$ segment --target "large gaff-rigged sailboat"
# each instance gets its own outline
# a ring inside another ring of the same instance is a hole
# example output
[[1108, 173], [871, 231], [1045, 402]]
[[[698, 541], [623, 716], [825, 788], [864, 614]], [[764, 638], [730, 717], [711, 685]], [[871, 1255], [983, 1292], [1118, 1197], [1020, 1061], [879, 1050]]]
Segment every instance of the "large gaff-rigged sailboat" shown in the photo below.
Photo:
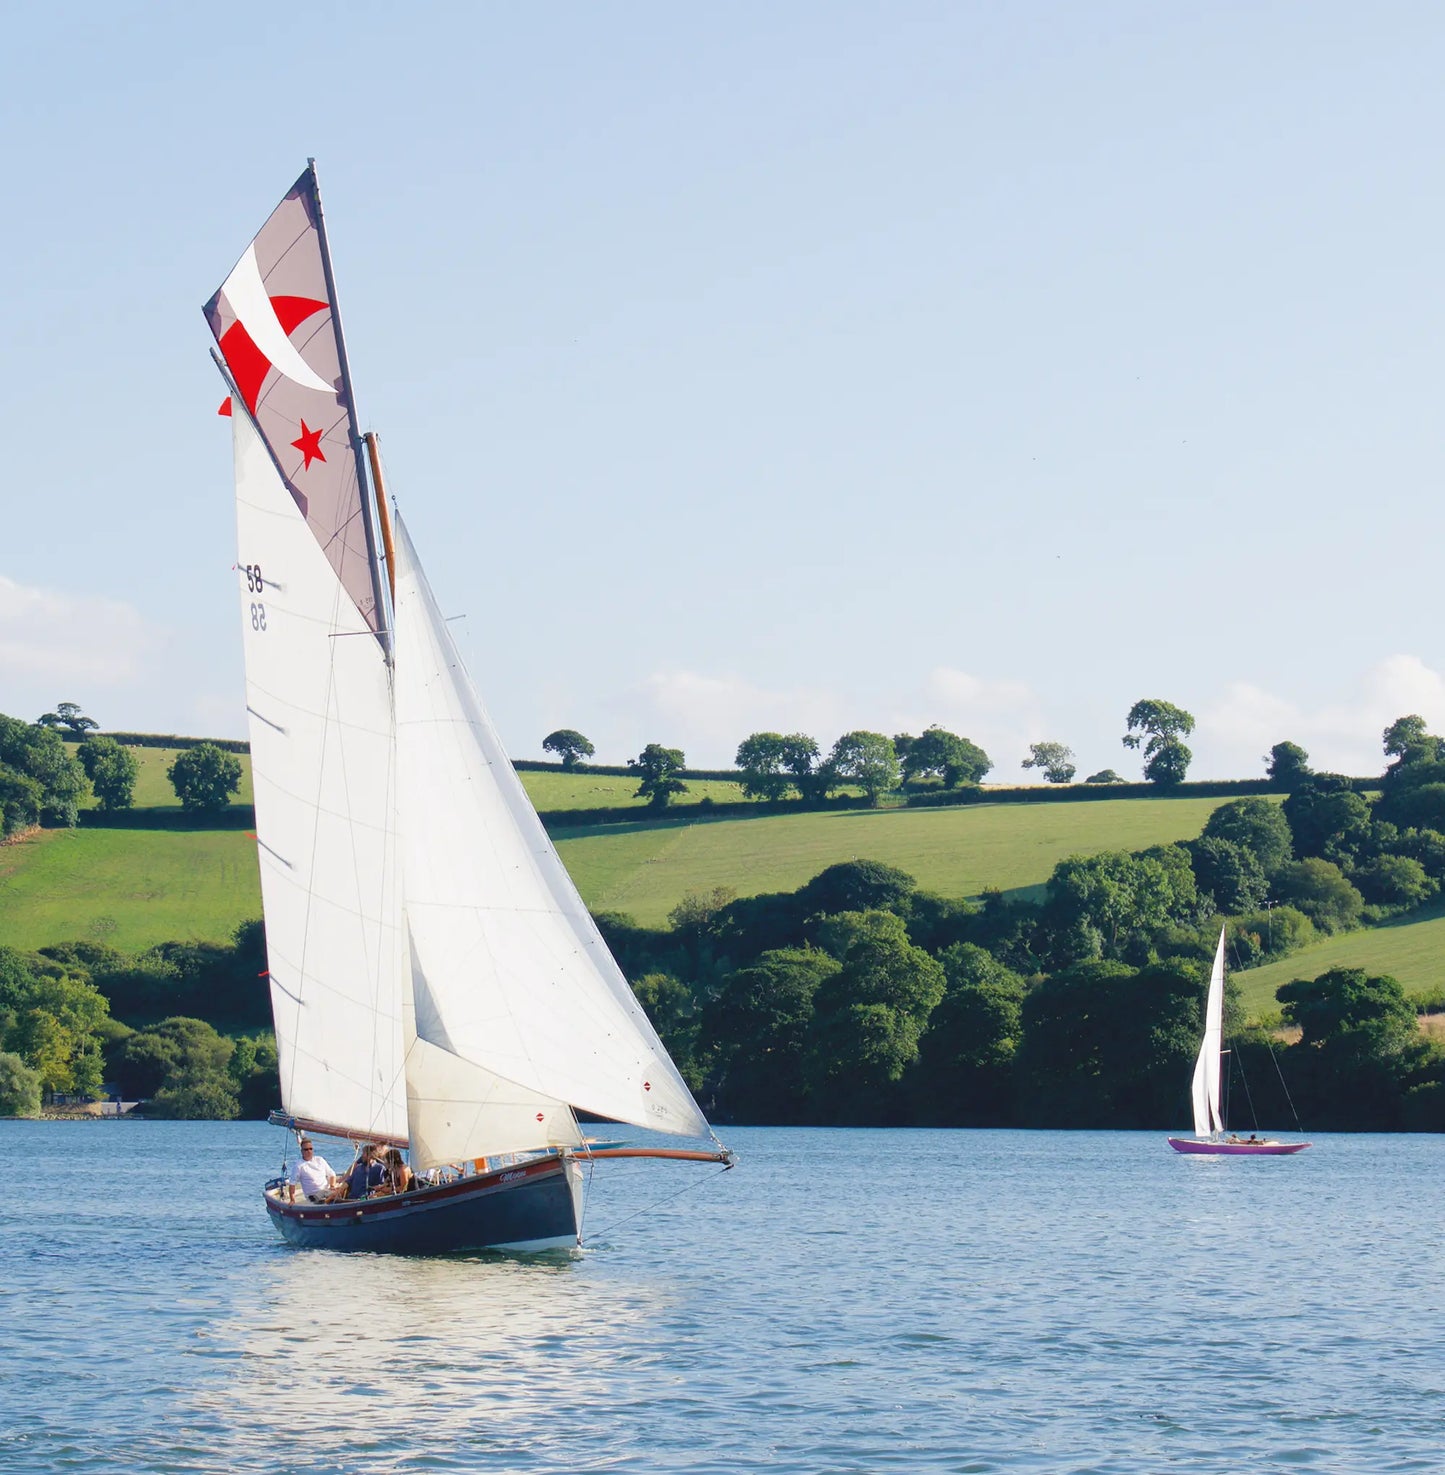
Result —
[[[285, 1125], [408, 1150], [416, 1187], [340, 1201], [293, 1200], [280, 1179], [266, 1186], [265, 1208], [292, 1244], [348, 1249], [434, 1252], [468, 1248], [546, 1249], [579, 1243], [585, 1161], [604, 1156], [657, 1156], [730, 1163], [601, 938], [524, 792], [460, 659], [404, 526], [388, 517], [374, 437], [359, 434], [314, 166], [309, 164], [205, 309], [231, 393], [241, 610], [260, 872]], [[583, 1138], [574, 1110], [679, 1136], [712, 1139], [707, 1149], [598, 1146]]]
[[1284, 1155], [1299, 1152], [1312, 1144], [1305, 1142], [1283, 1142], [1254, 1135], [1244, 1139], [1227, 1132], [1222, 1107], [1223, 1068], [1223, 1010], [1226, 956], [1226, 933], [1222, 926], [1208, 988], [1203, 1035], [1192, 1078], [1191, 1090], [1195, 1138], [1167, 1138], [1169, 1145], [1177, 1152], [1188, 1154], [1249, 1155]]

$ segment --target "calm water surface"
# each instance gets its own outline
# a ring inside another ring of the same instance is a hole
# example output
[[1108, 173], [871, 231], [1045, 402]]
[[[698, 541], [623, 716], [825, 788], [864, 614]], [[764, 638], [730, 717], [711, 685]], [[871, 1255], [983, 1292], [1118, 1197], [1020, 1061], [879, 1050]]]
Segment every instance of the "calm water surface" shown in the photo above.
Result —
[[0, 1472], [356, 1471], [872, 1472], [1445, 1471], [1445, 1342], [1440, 1289], [1445, 1138], [1333, 1137], [1288, 1160], [1177, 1158], [1158, 1134], [736, 1130], [726, 1134], [743, 1156], [735, 1172], [654, 1162], [599, 1165], [588, 1206], [588, 1251], [572, 1259], [526, 1262], [498, 1257], [409, 1260], [288, 1250], [272, 1235], [257, 1186], [278, 1165], [284, 1133], [258, 1124], [0, 1123], [6, 1178], [0, 1205]]

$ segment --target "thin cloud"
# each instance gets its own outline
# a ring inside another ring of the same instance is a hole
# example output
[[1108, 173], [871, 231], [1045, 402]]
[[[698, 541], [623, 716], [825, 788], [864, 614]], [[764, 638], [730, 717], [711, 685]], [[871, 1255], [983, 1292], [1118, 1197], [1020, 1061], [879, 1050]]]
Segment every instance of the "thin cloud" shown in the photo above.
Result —
[[1291, 740], [1306, 749], [1315, 770], [1364, 775], [1379, 773], [1386, 761], [1381, 740], [1384, 729], [1399, 716], [1418, 712], [1434, 732], [1445, 731], [1445, 677], [1412, 654], [1394, 654], [1354, 678], [1345, 689], [1353, 693], [1344, 700], [1309, 709], [1246, 683], [1232, 684], [1218, 702], [1201, 710], [1193, 745], [1212, 773], [1244, 775], [1263, 774], [1263, 758], [1274, 744]]
[[47, 691], [64, 693], [66, 687], [118, 687], [134, 681], [140, 673], [146, 656], [159, 644], [158, 635], [133, 606], [116, 600], [35, 588], [0, 574], [0, 679], [10, 688], [32, 688], [37, 680], [44, 680]]

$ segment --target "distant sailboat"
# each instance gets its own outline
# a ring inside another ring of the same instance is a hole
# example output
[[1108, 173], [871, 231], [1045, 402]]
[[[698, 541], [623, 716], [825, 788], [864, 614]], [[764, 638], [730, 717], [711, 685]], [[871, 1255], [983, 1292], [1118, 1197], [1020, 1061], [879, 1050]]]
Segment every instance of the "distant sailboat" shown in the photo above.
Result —
[[[281, 1236], [299, 1246], [418, 1252], [479, 1248], [537, 1250], [578, 1244], [583, 1206], [582, 1162], [601, 1157], [649, 1156], [731, 1164], [613, 959], [535, 813], [469, 679], [404, 526], [388, 517], [374, 437], [359, 434], [314, 167], [309, 165], [205, 309], [231, 394], [241, 602], [259, 860], [283, 1107], [273, 1118], [294, 1129], [407, 1148], [419, 1187], [339, 1202], [292, 1201], [280, 1179], [267, 1185], [264, 1204]], [[584, 1139], [573, 1110], [712, 1144], [695, 1150], [595, 1145]]]
[[1205, 1027], [1192, 1079], [1192, 1098], [1195, 1139], [1168, 1137], [1169, 1144], [1176, 1152], [1192, 1154], [1253, 1155], [1283, 1155], [1298, 1152], [1310, 1146], [1308, 1142], [1287, 1143], [1255, 1136], [1243, 1139], [1227, 1132], [1221, 1108], [1223, 1048], [1222, 1029], [1225, 974], [1225, 930], [1222, 926], [1210, 979], [1205, 1012]]

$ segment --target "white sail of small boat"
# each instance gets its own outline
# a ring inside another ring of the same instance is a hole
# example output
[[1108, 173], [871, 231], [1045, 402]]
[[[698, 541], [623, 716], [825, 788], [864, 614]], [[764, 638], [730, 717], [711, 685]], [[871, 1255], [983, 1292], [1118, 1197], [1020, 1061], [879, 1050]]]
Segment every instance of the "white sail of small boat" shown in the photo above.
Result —
[[1221, 928], [1206, 995], [1204, 1030], [1191, 1081], [1191, 1094], [1195, 1139], [1169, 1138], [1169, 1145], [1179, 1152], [1239, 1155], [1279, 1155], [1301, 1151], [1310, 1143], [1284, 1143], [1251, 1135], [1247, 1140], [1226, 1133], [1222, 1104], [1223, 1074], [1223, 1013], [1226, 967], [1226, 928]]
[[337, 1203], [296, 1203], [274, 1182], [265, 1203], [281, 1234], [296, 1244], [365, 1249], [538, 1248], [578, 1242], [582, 1159], [623, 1153], [731, 1162], [727, 1150], [594, 1149], [582, 1137], [575, 1110], [683, 1137], [711, 1136], [706, 1120], [617, 967], [523, 790], [460, 659], [404, 526], [393, 528], [356, 420], [314, 169], [309, 165], [206, 308], [231, 393], [241, 607], [259, 861], [285, 1122], [293, 1127], [408, 1148], [411, 1168], [436, 1180], [416, 1191]]

